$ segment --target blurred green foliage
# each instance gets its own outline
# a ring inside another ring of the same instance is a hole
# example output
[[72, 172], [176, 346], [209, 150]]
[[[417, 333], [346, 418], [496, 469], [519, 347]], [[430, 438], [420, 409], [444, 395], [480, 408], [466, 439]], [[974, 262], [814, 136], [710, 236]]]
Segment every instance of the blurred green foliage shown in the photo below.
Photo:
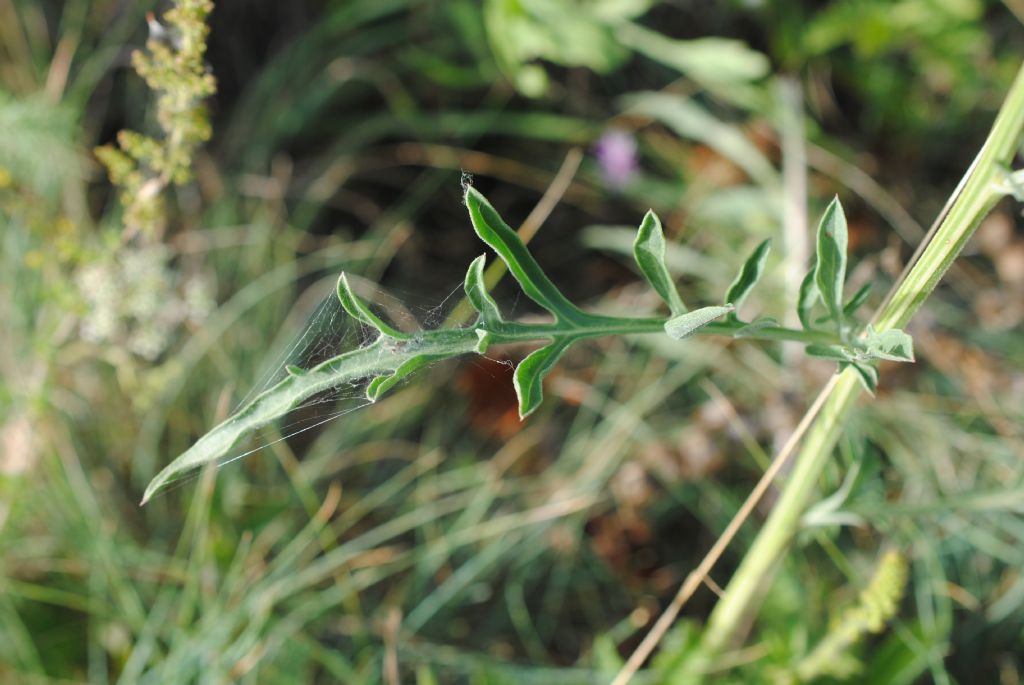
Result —
[[[778, 250], [744, 308], [781, 319], [806, 266], [787, 227], [819, 212], [838, 191], [850, 217], [851, 287], [890, 280], [921, 223], [929, 222], [973, 156], [1021, 56], [1022, 29], [1007, 2], [878, 1], [693, 3], [614, 0], [327, 0], [315, 3], [219, 2], [210, 17], [209, 49], [195, 72], [216, 74], [219, 92], [208, 100], [213, 137], [189, 156], [192, 181], [166, 188], [165, 230], [144, 241], [125, 234], [125, 217], [90, 150], [127, 129], [158, 139], [164, 129], [157, 97], [130, 66], [147, 37], [146, 6], [102, 0], [13, 0], [0, 4], [0, 680], [5, 682], [176, 683], [251, 682], [604, 683], [720, 532], [830, 369], [771, 345], [610, 341], [574, 351], [544, 389], [552, 400], [519, 425], [504, 364], [447, 366], [379, 404], [338, 418], [137, 508], [144, 483], [240, 400], [297, 333], [343, 269], [380, 280], [430, 320], [478, 249], [459, 202], [463, 169], [506, 216], [526, 216], [574, 146], [589, 153], [530, 248], [567, 294], [599, 311], [654, 311], [658, 302], [634, 286], [623, 227], [652, 207], [665, 219], [669, 270], [700, 301], [714, 301], [757, 244], [772, 237]], [[843, 643], [842, 660], [861, 669], [852, 682], [1020, 682], [1024, 591], [1021, 308], [1021, 239], [1008, 206], [983, 227], [973, 254], [950, 273], [950, 285], [916, 325], [918, 366], [883, 370], [878, 400], [863, 406], [822, 486], [823, 501], [773, 584], [746, 644], [707, 677], [716, 682], [791, 682], [867, 587], [884, 549], [900, 549], [909, 566], [906, 595], [885, 630]], [[712, 595], [700, 594], [635, 683], [668, 682], [693, 653]], [[636, 138], [637, 168], [621, 188], [610, 183], [591, 147], [611, 128]], [[788, 176], [802, 149], [809, 176], [805, 194]], [[714, 577], [721, 582], [751, 539], [748, 531]], [[104, 336], [89, 335], [97, 318], [115, 322]], [[595, 248], [584, 262], [566, 261], [582, 244]]]

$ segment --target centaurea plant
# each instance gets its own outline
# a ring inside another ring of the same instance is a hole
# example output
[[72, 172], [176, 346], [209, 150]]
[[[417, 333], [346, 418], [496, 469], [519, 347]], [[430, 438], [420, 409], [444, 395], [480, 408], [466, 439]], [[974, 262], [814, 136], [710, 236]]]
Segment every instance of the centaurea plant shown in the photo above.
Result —
[[[372, 342], [307, 369], [288, 365], [286, 377], [259, 395], [205, 435], [157, 475], [146, 488], [143, 504], [165, 487], [205, 465], [225, 463], [239, 440], [282, 416], [316, 394], [344, 384], [365, 380], [367, 399], [374, 401], [415, 371], [441, 360], [468, 354], [483, 354], [493, 345], [540, 341], [544, 344], [517, 365], [513, 378], [521, 417], [529, 416], [542, 402], [543, 380], [570, 346], [587, 339], [613, 335], [662, 334], [680, 341], [696, 333], [767, 340], [788, 340], [804, 343], [809, 353], [837, 360], [841, 366], [855, 368], [864, 385], [872, 392], [877, 381], [876, 359], [913, 361], [911, 337], [898, 330], [859, 329], [851, 316], [866, 299], [861, 291], [844, 301], [843, 289], [846, 267], [846, 221], [837, 198], [830, 204], [819, 226], [817, 261], [805, 280], [798, 305], [803, 329], [786, 328], [768, 318], [743, 321], [736, 312], [762, 274], [770, 246], [767, 241], [758, 246], [744, 264], [720, 303], [690, 310], [681, 297], [665, 264], [665, 240], [660, 219], [649, 211], [640, 225], [634, 244], [634, 256], [640, 272], [669, 307], [669, 317], [625, 317], [588, 313], [573, 303], [552, 282], [518, 237], [481, 193], [468, 186], [464, 199], [476, 234], [500, 256], [526, 296], [552, 315], [549, 323], [528, 323], [507, 320], [483, 283], [485, 254], [472, 261], [464, 281], [465, 294], [478, 316], [469, 327], [402, 332], [385, 321], [354, 293], [345, 274], [337, 280], [337, 297], [347, 314], [375, 333]], [[812, 313], [815, 308], [824, 310], [819, 318]]]

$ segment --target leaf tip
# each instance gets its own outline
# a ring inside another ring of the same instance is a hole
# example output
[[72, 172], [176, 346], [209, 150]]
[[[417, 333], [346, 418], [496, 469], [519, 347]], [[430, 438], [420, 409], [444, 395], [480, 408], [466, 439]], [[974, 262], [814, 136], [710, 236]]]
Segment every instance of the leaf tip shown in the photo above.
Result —
[[519, 372], [522, 367], [522, 361], [513, 374], [513, 386], [518, 402], [518, 414], [520, 421], [525, 420], [536, 408], [537, 402], [531, 402], [529, 383], [523, 378], [523, 374]]
[[[350, 284], [344, 271], [342, 271], [339, 275], [335, 288], [337, 296], [342, 304], [347, 305], [347, 301], [354, 295]], [[346, 306], [346, 312], [349, 308]]]
[[473, 186], [470, 182], [463, 182], [464, 196], [464, 202], [468, 205], [472, 202], [478, 205], [486, 201], [482, 193]]
[[518, 413], [520, 421], [524, 421], [538, 409], [542, 405], [542, 400], [539, 394], [528, 388], [525, 395], [520, 395], [518, 386], [516, 387], [519, 402]]
[[366, 389], [366, 397], [369, 402], [376, 403], [381, 392], [381, 387], [383, 384], [383, 380], [385, 377], [381, 376], [371, 380]]

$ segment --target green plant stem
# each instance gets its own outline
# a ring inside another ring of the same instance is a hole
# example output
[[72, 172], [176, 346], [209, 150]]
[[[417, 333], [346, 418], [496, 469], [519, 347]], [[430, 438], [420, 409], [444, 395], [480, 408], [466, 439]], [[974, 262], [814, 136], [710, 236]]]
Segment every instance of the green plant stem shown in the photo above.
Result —
[[[206, 463], [224, 461], [242, 437], [283, 415], [317, 393], [336, 387], [394, 372], [405, 364], [416, 359], [437, 360], [476, 352], [483, 353], [487, 345], [533, 341], [568, 336], [579, 339], [618, 335], [664, 333], [665, 318], [627, 318], [589, 314], [578, 310], [571, 324], [557, 322], [540, 324], [499, 321], [481, 322], [467, 328], [422, 331], [408, 339], [398, 339], [383, 335], [371, 344], [328, 360], [308, 370], [296, 369], [285, 378], [259, 395], [241, 410], [212, 429], [154, 478], [145, 491], [143, 504], [163, 488]], [[828, 333], [770, 326], [755, 328], [744, 336], [752, 339], [771, 340], [792, 340], [807, 343], [830, 343], [836, 340]], [[701, 329], [700, 334], [732, 336], [748, 325], [740, 322], [713, 322]]]
[[[838, 341], [828, 332], [795, 330], [759, 322], [748, 324], [734, 318], [717, 322], [713, 320], [734, 309], [733, 305], [705, 307], [687, 314], [677, 295], [672, 319], [618, 317], [585, 312], [572, 303], [546, 275], [515, 231], [508, 226], [485, 197], [471, 187], [466, 187], [465, 200], [476, 234], [499, 255], [526, 295], [552, 315], [551, 323], [506, 322], [487, 288], [483, 254], [472, 262], [466, 274], [463, 290], [479, 317], [469, 328], [440, 329], [407, 334], [382, 321], [353, 291], [344, 273], [338, 278], [337, 299], [350, 317], [379, 332], [372, 344], [324, 361], [310, 370], [286, 365], [288, 376], [200, 438], [195, 444], [165, 467], [148, 485], [142, 503], [169, 484], [190, 475], [205, 464], [223, 464], [252, 452], [231, 453], [240, 439], [328, 388], [366, 383], [366, 399], [373, 402], [407, 376], [433, 362], [473, 352], [483, 354], [491, 344], [547, 341], [518, 365], [513, 378], [522, 418], [536, 410], [543, 398], [543, 379], [563, 353], [578, 341], [601, 336], [659, 333], [681, 340], [703, 328], [706, 333], [770, 340], [784, 340], [830, 344]], [[658, 218], [649, 212], [639, 233], [645, 236], [635, 249], [639, 267], [649, 281], [653, 278], [660, 293], [674, 287], [663, 260], [664, 242]], [[730, 288], [729, 296], [740, 300], [760, 272], [760, 257], [756, 268], [741, 271], [741, 283]]]
[[[800, 528], [801, 518], [815, 494], [818, 480], [838, 440], [845, 422], [859, 394], [860, 388], [855, 372], [847, 368], [841, 375], [817, 418], [811, 427], [778, 502], [733, 577], [711, 615], [704, 635], [702, 655], [711, 660], [735, 642], [759, 606], [762, 593]], [[932, 239], [928, 242], [920, 257], [875, 317], [875, 326], [880, 331], [905, 325], [930, 294], [986, 214], [1002, 196], [999, 186], [1016, 151], [1024, 128], [1024, 70], [1019, 71], [977, 159]]]

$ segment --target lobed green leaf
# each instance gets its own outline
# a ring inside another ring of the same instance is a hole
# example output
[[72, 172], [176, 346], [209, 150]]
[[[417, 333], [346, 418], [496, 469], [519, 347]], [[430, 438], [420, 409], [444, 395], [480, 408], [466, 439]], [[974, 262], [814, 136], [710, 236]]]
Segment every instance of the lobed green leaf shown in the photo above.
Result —
[[847, 260], [847, 246], [848, 242], [846, 217], [837, 196], [828, 206], [819, 224], [817, 235], [817, 263], [815, 273], [815, 281], [823, 302], [838, 327], [843, 319], [843, 288], [845, 279]]
[[424, 355], [420, 355], [411, 358], [404, 362], [390, 374], [379, 376], [370, 381], [367, 387], [366, 394], [368, 399], [373, 402], [402, 380], [414, 372], [436, 361], [441, 358]]
[[543, 401], [543, 379], [564, 353], [578, 339], [572, 336], [558, 337], [550, 344], [533, 352], [520, 362], [514, 373], [513, 381], [519, 404], [519, 410], [520, 418], [525, 418], [535, 411]]
[[481, 255], [472, 262], [465, 276], [464, 289], [467, 297], [472, 306], [480, 315], [481, 320], [485, 322], [499, 322], [503, 320], [497, 304], [488, 291], [485, 283], [484, 272], [485, 255]]
[[691, 336], [701, 328], [715, 320], [733, 311], [734, 307], [730, 305], [723, 306], [709, 306], [689, 312], [673, 318], [665, 323], [664, 328], [665, 332], [671, 337], [678, 340]]
[[585, 318], [584, 314], [562, 294], [560, 290], [553, 284], [527, 249], [514, 230], [505, 223], [497, 212], [481, 193], [472, 187], [468, 187], [464, 196], [476, 234], [501, 257], [525, 294], [532, 300], [555, 316], [557, 320], [573, 321]]
[[375, 315], [370, 309], [353, 291], [344, 273], [341, 273], [337, 283], [337, 296], [342, 306], [349, 315], [361, 322], [378, 330], [381, 334], [397, 339], [410, 339], [412, 336], [394, 328]]
[[633, 256], [644, 277], [657, 294], [660, 295], [674, 315], [686, 313], [686, 306], [680, 296], [665, 259], [665, 233], [662, 229], [662, 222], [653, 211], [648, 210], [642, 221], [633, 245]]
[[797, 313], [802, 325], [805, 330], [809, 331], [814, 329], [812, 317], [812, 312], [813, 308], [820, 296], [815, 280], [816, 266], [808, 272], [801, 283], [799, 291], [797, 306]]
[[[725, 297], [725, 302], [732, 305], [738, 310], [749, 293], [756, 284], [763, 273], [767, 258], [771, 248], [771, 239], [766, 239], [758, 245], [742, 266], [739, 272], [727, 291]], [[735, 311], [729, 314], [729, 319], [737, 319]]]
[[634, 258], [641, 272], [650, 285], [668, 305], [673, 315], [679, 315], [687, 312], [687, 308], [680, 296], [666, 264], [666, 244], [660, 220], [653, 211], [649, 210], [642, 221], [633, 245]]
[[839, 365], [840, 372], [844, 370], [848, 367], [853, 368], [856, 373], [861, 384], [868, 393], [873, 396], [876, 394], [879, 379], [878, 370], [873, 364], [861, 362], [844, 362]]
[[[325, 361], [310, 369], [294, 374], [296, 367], [292, 367], [286, 377], [254, 398], [237, 412], [210, 430], [157, 474], [147, 486], [142, 503], [174, 482], [185, 477], [207, 464], [216, 464], [230, 457], [235, 446], [242, 438], [287, 413], [310, 396], [341, 384], [379, 375], [397, 368], [404, 361], [399, 350], [389, 353], [380, 337], [376, 342]], [[431, 348], [437, 356], [450, 349], [450, 356], [471, 350], [472, 332], [465, 331], [466, 341], [445, 340], [442, 345]]]

